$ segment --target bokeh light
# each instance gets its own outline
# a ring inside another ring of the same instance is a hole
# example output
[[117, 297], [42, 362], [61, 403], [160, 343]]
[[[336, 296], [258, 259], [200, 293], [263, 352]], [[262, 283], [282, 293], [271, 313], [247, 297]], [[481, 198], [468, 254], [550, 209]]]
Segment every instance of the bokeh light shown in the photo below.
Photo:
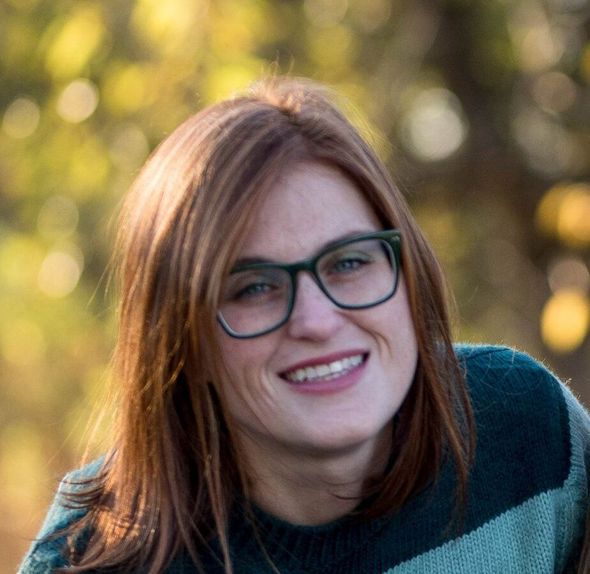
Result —
[[304, 0], [303, 9], [307, 19], [315, 26], [320, 27], [330, 27], [339, 23], [344, 17], [348, 9], [348, 0]]
[[508, 27], [520, 66], [524, 70], [528, 72], [537, 72], [548, 69], [557, 63], [562, 55], [564, 50], [563, 40], [557, 27], [551, 25], [541, 4], [537, 2], [515, 2], [512, 6]]
[[38, 276], [38, 285], [41, 291], [48, 296], [54, 298], [60, 298], [69, 295], [76, 287], [83, 269], [83, 256], [79, 250], [71, 247], [67, 251], [62, 249], [51, 251], [45, 258], [42, 263]]
[[40, 118], [40, 112], [39, 107], [35, 101], [27, 97], [21, 97], [14, 100], [7, 108], [4, 114], [2, 124], [2, 128], [5, 133], [12, 138], [17, 139], [23, 139], [33, 134], [38, 126]]
[[581, 258], [575, 256], [569, 255], [558, 258], [550, 264], [548, 272], [548, 280], [550, 288], [554, 293], [564, 289], [573, 289], [582, 293], [586, 293], [590, 292], [590, 273], [587, 266]]
[[425, 161], [440, 161], [448, 158], [457, 152], [467, 137], [468, 127], [458, 98], [451, 91], [441, 88], [433, 88], [422, 91], [415, 97], [406, 112], [401, 125], [401, 135], [409, 151], [419, 158]]
[[194, 44], [196, 38], [204, 29], [203, 25], [209, 6], [208, 0], [168, 0], [164, 2], [157, 0], [137, 0], [133, 9], [132, 18], [132, 25], [135, 32], [151, 49], [157, 50], [164, 54], [169, 53], [183, 46], [186, 48]]
[[590, 186], [577, 186], [569, 191], [564, 197], [559, 211], [557, 227], [558, 234], [564, 243], [568, 244], [574, 247], [580, 246], [590, 245]]
[[570, 169], [574, 170], [578, 161], [578, 143], [570, 133], [554, 118], [537, 110], [526, 107], [517, 112], [514, 116], [512, 124], [513, 133], [516, 141], [525, 155], [528, 164], [539, 173], [553, 177], [568, 173]]
[[101, 5], [96, 4], [80, 3], [72, 6], [60, 22], [56, 22], [52, 27], [47, 30], [45, 40], [48, 45], [45, 54], [46, 69], [57, 78], [70, 78], [78, 76], [89, 62], [101, 48], [108, 46], [107, 34]]
[[78, 123], [84, 121], [93, 114], [97, 107], [99, 99], [96, 85], [89, 80], [80, 78], [67, 85], [60, 95], [57, 102], [57, 113], [66, 121], [72, 123]]
[[563, 112], [569, 108], [575, 103], [578, 93], [578, 89], [574, 81], [568, 76], [562, 72], [552, 71], [541, 75], [534, 81], [532, 91], [535, 102], [546, 111], [559, 113]]
[[148, 70], [137, 64], [122, 64], [114, 63], [106, 72], [103, 84], [103, 95], [105, 103], [111, 111], [117, 114], [128, 114], [140, 109], [151, 101], [148, 92]]
[[560, 184], [550, 189], [538, 205], [536, 217], [538, 225], [546, 234], [556, 237], [567, 246], [574, 248], [581, 248], [590, 246], [590, 184], [582, 183]]
[[578, 348], [587, 336], [590, 323], [590, 302], [585, 294], [575, 289], [558, 289], [549, 299], [544, 306], [541, 317], [541, 332], [544, 342], [549, 348], [558, 353], [568, 353]]
[[349, 11], [351, 16], [360, 28], [366, 33], [374, 33], [382, 27], [389, 21], [392, 11], [392, 3], [387, 0], [357, 0], [351, 4]]

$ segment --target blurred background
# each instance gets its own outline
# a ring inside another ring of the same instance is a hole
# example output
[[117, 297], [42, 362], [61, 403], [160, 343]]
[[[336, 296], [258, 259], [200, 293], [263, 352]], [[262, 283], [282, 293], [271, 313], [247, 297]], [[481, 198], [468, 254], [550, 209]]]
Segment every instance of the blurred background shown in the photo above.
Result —
[[185, 118], [206, 104], [230, 95], [274, 68], [333, 85], [358, 112], [354, 121], [373, 128], [374, 140], [444, 263], [458, 300], [457, 339], [513, 345], [530, 353], [555, 370], [590, 406], [589, 353], [590, 296], [590, 0], [0, 0], [0, 574], [12, 574], [41, 521], [61, 474], [76, 464], [85, 446], [84, 428], [102, 393], [115, 332], [113, 297], [108, 294], [105, 276], [113, 234], [113, 215], [127, 187], [151, 149]]

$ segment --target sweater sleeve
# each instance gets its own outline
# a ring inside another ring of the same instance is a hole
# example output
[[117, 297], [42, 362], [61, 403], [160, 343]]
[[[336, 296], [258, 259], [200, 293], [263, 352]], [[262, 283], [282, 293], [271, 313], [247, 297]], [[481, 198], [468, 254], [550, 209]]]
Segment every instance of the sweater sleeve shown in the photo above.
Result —
[[19, 568], [18, 574], [48, 574], [54, 572], [58, 568], [68, 566], [68, 562], [65, 557], [66, 542], [66, 535], [63, 531], [85, 515], [86, 509], [72, 506], [67, 502], [66, 493], [70, 493], [80, 488], [80, 481], [90, 477], [98, 471], [101, 461], [98, 460], [80, 470], [70, 473], [64, 477], [60, 484], [56, 494], [43, 523], [40, 531], [32, 543]]
[[[564, 571], [569, 572], [573, 564], [577, 561], [580, 549], [579, 545], [583, 536], [586, 513], [589, 503], [590, 467], [590, 418], [587, 412], [574, 396], [568, 387], [563, 384], [562, 389], [568, 410], [571, 449], [570, 456], [570, 472], [562, 493], [566, 501], [565, 508], [571, 509], [569, 514], [562, 519], [562, 535], [561, 562], [564, 566]], [[567, 545], [567, 540], [577, 540], [579, 544]]]

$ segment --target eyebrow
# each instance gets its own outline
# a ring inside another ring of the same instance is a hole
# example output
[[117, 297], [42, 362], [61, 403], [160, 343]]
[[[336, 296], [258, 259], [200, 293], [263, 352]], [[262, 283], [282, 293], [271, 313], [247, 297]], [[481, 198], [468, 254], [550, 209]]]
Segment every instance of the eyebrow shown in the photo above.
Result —
[[[314, 254], [317, 254], [341, 242], [342, 241], [369, 233], [372, 233], [379, 230], [354, 230], [336, 238], [328, 241], [322, 244], [319, 249], [316, 250]], [[241, 266], [263, 263], [285, 263], [260, 256], [253, 255], [253, 256], [242, 257], [236, 260], [232, 268], [234, 269]], [[313, 257], [314, 255], [309, 256]]]

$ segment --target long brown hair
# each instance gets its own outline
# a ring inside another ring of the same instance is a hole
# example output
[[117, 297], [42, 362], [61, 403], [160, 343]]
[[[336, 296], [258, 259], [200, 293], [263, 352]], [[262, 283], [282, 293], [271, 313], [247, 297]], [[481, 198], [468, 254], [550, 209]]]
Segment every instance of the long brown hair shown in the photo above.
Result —
[[[414, 382], [401, 409], [394, 437], [395, 461], [363, 506], [361, 519], [393, 512], [434, 479], [446, 454], [452, 458], [457, 474], [459, 502], [464, 502], [475, 434], [469, 398], [451, 342], [447, 304], [448, 294], [439, 264], [380, 159], [333, 103], [326, 90], [303, 80], [274, 78], [257, 84], [245, 95], [214, 105], [191, 117], [167, 138], [150, 157], [128, 194], [122, 210], [116, 251], [120, 298], [118, 339], [114, 356], [113, 381], [118, 409], [115, 441], [98, 474], [69, 498], [89, 511], [70, 531], [72, 573], [107, 567], [148, 568], [150, 574], [161, 573], [176, 553], [183, 549], [197, 562], [204, 546], [216, 536], [222, 549], [226, 572], [232, 572], [227, 534], [228, 516], [236, 497], [248, 497], [248, 473], [239, 453], [219, 383], [225, 372], [215, 343], [217, 302], [221, 280], [228, 272], [251, 215], [280, 172], [300, 161], [324, 162], [342, 171], [368, 199], [385, 227], [395, 227], [402, 232], [402, 263], [417, 340], [419, 356]], [[92, 533], [79, 554], [75, 553], [75, 538], [86, 529]]]

